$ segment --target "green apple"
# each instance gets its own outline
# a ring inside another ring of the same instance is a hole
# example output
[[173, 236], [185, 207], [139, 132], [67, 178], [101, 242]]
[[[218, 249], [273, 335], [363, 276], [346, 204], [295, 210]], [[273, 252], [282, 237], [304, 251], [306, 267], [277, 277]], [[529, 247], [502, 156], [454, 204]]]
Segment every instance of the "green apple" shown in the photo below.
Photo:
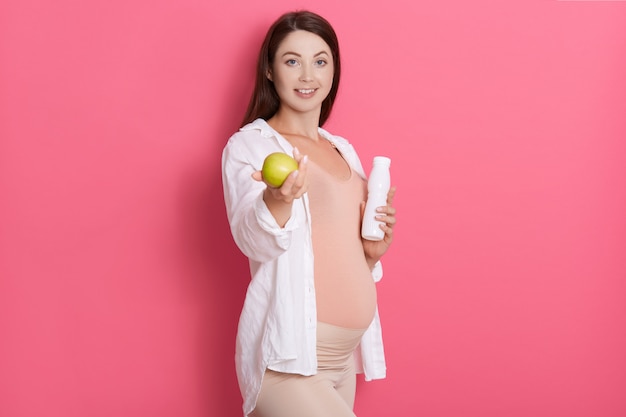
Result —
[[275, 152], [267, 156], [264, 161], [262, 169], [262, 177], [268, 184], [274, 187], [280, 187], [284, 182], [291, 172], [298, 169], [298, 164], [294, 158], [285, 153], [279, 152]]

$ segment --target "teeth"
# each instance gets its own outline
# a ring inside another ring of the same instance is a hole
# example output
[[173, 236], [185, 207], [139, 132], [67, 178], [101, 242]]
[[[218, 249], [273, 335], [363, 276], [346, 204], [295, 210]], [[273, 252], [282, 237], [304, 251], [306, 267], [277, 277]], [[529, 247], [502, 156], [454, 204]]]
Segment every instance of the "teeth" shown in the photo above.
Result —
[[299, 89], [298, 91], [303, 94], [309, 94], [315, 91], [314, 89]]

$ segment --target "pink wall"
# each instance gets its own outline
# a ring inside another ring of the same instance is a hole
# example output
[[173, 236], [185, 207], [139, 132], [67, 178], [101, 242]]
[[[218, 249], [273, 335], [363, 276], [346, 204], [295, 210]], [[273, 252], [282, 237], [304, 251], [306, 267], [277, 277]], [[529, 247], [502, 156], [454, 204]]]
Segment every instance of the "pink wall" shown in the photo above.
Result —
[[358, 416], [501, 417], [620, 417], [626, 414], [626, 2], [414, 2], [394, 0], [345, 7], [334, 0], [249, 2], [114, 0], [109, 2], [10, 0], [0, 6], [0, 413], [2, 417], [162, 417], [239, 416], [240, 402], [232, 361], [236, 323], [248, 279], [246, 263], [229, 236], [222, 199], [219, 162], [222, 145], [237, 127], [251, 90], [254, 58], [267, 26], [280, 12], [306, 6], [325, 15], [335, 26], [342, 41], [345, 71], [340, 98], [328, 128], [349, 138], [358, 148], [368, 171], [372, 155], [391, 155], [399, 218], [396, 243], [386, 258], [386, 277], [378, 286], [389, 368], [387, 380], [359, 385]]

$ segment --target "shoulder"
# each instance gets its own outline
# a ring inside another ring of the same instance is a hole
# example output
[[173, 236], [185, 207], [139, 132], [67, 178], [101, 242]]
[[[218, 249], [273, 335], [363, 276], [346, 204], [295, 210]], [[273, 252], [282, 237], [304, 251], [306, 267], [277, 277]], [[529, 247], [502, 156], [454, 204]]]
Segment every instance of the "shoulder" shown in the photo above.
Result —
[[271, 146], [271, 144], [276, 142], [276, 134], [264, 119], [258, 119], [242, 127], [230, 137], [224, 149], [235, 148], [250, 148], [262, 150], [265, 146]]
[[332, 134], [324, 129], [319, 127], [319, 133], [324, 137], [335, 145], [343, 155], [349, 159], [352, 158], [358, 158], [356, 151], [352, 144], [346, 139], [344, 137]]
[[348, 146], [350, 145], [349, 141], [343, 137], [338, 135], [335, 135], [324, 129], [320, 127], [318, 130], [321, 135], [332, 142], [337, 145]]
[[268, 125], [266, 121], [262, 119], [258, 119], [242, 127], [236, 132], [231, 136], [228, 142], [229, 145], [234, 142], [244, 142], [248, 140], [256, 140], [262, 138], [269, 138], [274, 137], [274, 133], [272, 128]]
[[363, 168], [356, 150], [353, 146], [348, 140], [341, 136], [334, 135], [323, 129], [319, 128], [320, 134], [333, 143], [348, 162], [356, 171], [361, 177], [365, 178]]
[[283, 143], [276, 132], [262, 119], [258, 119], [242, 127], [230, 137], [224, 148], [223, 155], [225, 159], [231, 159], [247, 161], [256, 165], [264, 159], [269, 153], [283, 150], [289, 143]]

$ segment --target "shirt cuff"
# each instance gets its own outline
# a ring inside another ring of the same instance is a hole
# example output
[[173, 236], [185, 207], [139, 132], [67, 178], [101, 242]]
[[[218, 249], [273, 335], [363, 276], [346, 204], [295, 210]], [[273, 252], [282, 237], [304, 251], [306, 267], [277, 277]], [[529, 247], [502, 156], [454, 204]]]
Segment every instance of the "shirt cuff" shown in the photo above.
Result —
[[266, 205], [263, 199], [263, 193], [261, 193], [255, 204], [255, 211], [259, 224], [263, 230], [275, 236], [277, 244], [283, 249], [287, 249], [289, 245], [291, 237], [291, 232], [298, 227], [298, 223], [296, 217], [297, 210], [292, 210], [291, 215], [284, 227], [280, 227]]

